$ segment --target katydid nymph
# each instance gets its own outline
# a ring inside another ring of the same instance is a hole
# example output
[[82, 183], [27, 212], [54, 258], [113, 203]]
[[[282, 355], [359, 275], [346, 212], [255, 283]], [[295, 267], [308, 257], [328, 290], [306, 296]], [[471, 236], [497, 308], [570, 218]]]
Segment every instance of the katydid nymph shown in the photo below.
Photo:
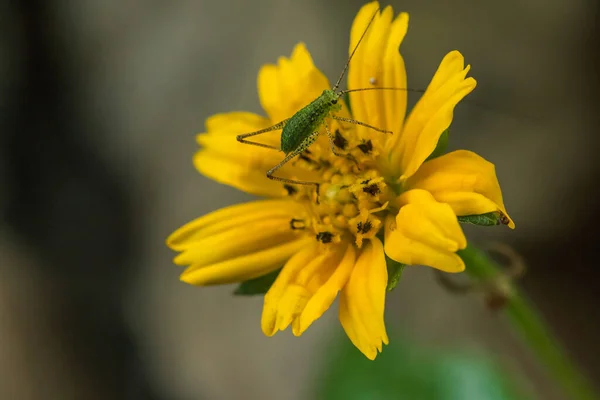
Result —
[[[351, 156], [338, 153], [334, 142], [336, 138], [332, 134], [327, 123], [327, 119], [360, 125], [384, 134], [392, 134], [393, 132], [378, 128], [363, 122], [352, 119], [340, 117], [333, 114], [342, 110], [342, 105], [338, 101], [344, 94], [357, 91], [372, 90], [399, 90], [410, 91], [405, 88], [388, 88], [384, 87], [364, 88], [338, 91], [339, 86], [347, 70], [351, 60], [380, 9], [377, 9], [373, 15], [350, 55], [341, 74], [333, 88], [324, 90], [321, 95], [298, 111], [292, 116], [272, 126], [253, 132], [237, 135], [237, 140], [242, 143], [268, 148], [284, 152], [285, 158], [266, 173], [267, 178], [289, 184], [306, 185], [316, 185], [318, 202], [319, 183], [289, 179], [272, 175], [279, 169], [295, 157], [301, 155], [318, 137], [320, 128], [324, 125], [332, 151], [336, 156]], [[282, 128], [280, 148], [257, 142], [246, 140], [248, 138]]]

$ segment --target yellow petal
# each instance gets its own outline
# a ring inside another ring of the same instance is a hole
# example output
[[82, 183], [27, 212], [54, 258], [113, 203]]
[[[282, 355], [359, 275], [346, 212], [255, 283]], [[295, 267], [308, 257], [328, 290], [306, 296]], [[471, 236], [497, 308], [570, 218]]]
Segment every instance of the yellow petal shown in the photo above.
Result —
[[[197, 142], [202, 148], [207, 149], [214, 153], [219, 154], [234, 161], [251, 165], [260, 166], [264, 169], [265, 166], [271, 167], [283, 159], [283, 153], [277, 150], [264, 148], [250, 144], [240, 143], [236, 138], [237, 134], [248, 132], [248, 130], [239, 129], [231, 132], [218, 131], [208, 134], [201, 134], [197, 135]], [[279, 139], [281, 134], [281, 130], [277, 130], [264, 135], [257, 136], [251, 139], [256, 142], [279, 147]], [[274, 133], [273, 137], [267, 138], [270, 133]]]
[[464, 57], [457, 51], [452, 51], [445, 56], [426, 91], [411, 112], [406, 121], [402, 133], [388, 140], [388, 150], [390, 154], [392, 167], [396, 170], [402, 181], [413, 175], [435, 148], [442, 132], [449, 127], [452, 121], [454, 108], [460, 101], [476, 87], [476, 81], [472, 78], [465, 78], [471, 66], [464, 67]]
[[201, 286], [208, 285], [227, 284], [255, 278], [261, 276], [277, 269], [294, 254], [307, 245], [315, 240], [312, 238], [302, 238], [294, 241], [284, 243], [264, 250], [230, 259], [210, 265], [199, 267], [192, 265], [183, 272], [180, 277], [181, 280], [188, 283]]
[[457, 250], [465, 248], [467, 243], [463, 232], [452, 209], [449, 205], [436, 202], [431, 194], [423, 190], [416, 189], [403, 193], [400, 197], [401, 208], [395, 219], [387, 218], [385, 229], [385, 251], [388, 256], [398, 262], [410, 265], [427, 265], [448, 272], [460, 272], [464, 270], [465, 266], [461, 258], [455, 254]]
[[[408, 14], [402, 12], [393, 22], [393, 9], [388, 6], [380, 13], [376, 17], [356, 51], [350, 65], [348, 73], [348, 89], [354, 89], [376, 87], [385, 87], [406, 88], [406, 74], [403, 59], [399, 52], [399, 48], [408, 28]], [[402, 125], [406, 108], [407, 95], [406, 91], [399, 91], [375, 90], [370, 91], [350, 93], [353, 117], [358, 120], [380, 128], [392, 131], [397, 135], [401, 132]], [[354, 21], [352, 28], [349, 52], [352, 53], [375, 11], [380, 6], [376, 1], [362, 7]], [[361, 138], [371, 138], [374, 143], [385, 143], [387, 136], [359, 126], [357, 131]]]
[[[284, 330], [293, 322], [293, 333], [298, 336], [302, 333], [299, 318], [312, 296], [323, 287], [334, 273], [346, 251], [348, 244], [344, 243], [337, 246], [327, 246], [326, 250], [317, 250], [317, 255], [308, 260], [302, 257], [292, 260], [286, 265], [265, 297], [263, 312], [263, 331], [270, 336], [279, 330]], [[315, 251], [311, 249], [309, 253]]]
[[272, 124], [269, 119], [250, 112], [231, 112], [227, 113], [221, 113], [210, 116], [205, 122], [206, 132], [211, 133], [216, 132], [235, 133], [235, 134], [253, 131], [268, 127]]
[[198, 171], [207, 177], [212, 179], [220, 183], [229, 185], [251, 194], [268, 197], [283, 197], [286, 193], [282, 183], [267, 178], [265, 169], [252, 168], [239, 162], [233, 161], [221, 155], [210, 150], [199, 150], [194, 157], [194, 164]]
[[340, 296], [339, 319], [350, 340], [365, 356], [372, 360], [376, 357], [378, 350], [381, 351], [382, 345], [389, 342], [385, 328], [384, 317], [385, 299], [387, 280], [387, 269], [382, 245], [380, 239], [374, 238], [363, 248], [350, 277]]
[[[393, 12], [391, 7], [386, 7], [383, 12], [378, 12], [370, 27], [359, 46], [350, 64], [348, 76], [349, 89], [373, 87], [381, 84], [383, 72], [382, 68], [387, 42], [387, 38]], [[386, 123], [383, 98], [385, 94], [381, 91], [367, 91], [350, 93], [354, 117], [359, 120], [386, 130], [385, 121]], [[366, 26], [363, 22], [368, 23], [372, 16], [373, 12], [363, 18], [362, 9], [356, 17], [351, 33], [351, 47], [348, 53], [352, 53]], [[363, 127], [357, 127], [359, 134], [364, 138], [380, 134], [372, 131], [368, 131]], [[368, 5], [363, 7], [363, 11], [372, 8]]]
[[217, 233], [196, 241], [188, 248], [173, 259], [176, 265], [193, 265], [200, 267], [266, 249], [295, 239], [299, 233], [290, 228], [290, 217], [257, 220], [233, 227], [223, 232]]
[[503, 201], [501, 190], [496, 175], [494, 165], [473, 152], [462, 150], [458, 150], [438, 157], [423, 164], [416, 174], [406, 181], [406, 187], [428, 190], [434, 196], [437, 201], [447, 203], [451, 206], [456, 215], [462, 216], [467, 215], [475, 215], [498, 211], [504, 214], [509, 220], [508, 227], [515, 228], [514, 223], [507, 214]]
[[328, 80], [314, 65], [311, 57], [304, 44], [295, 45], [291, 58], [280, 57], [278, 65], [266, 65], [261, 68], [258, 78], [258, 90], [261, 104], [274, 124], [290, 117], [300, 109], [319, 96], [323, 90], [330, 88]]
[[[407, 79], [404, 61], [399, 51], [400, 46], [407, 32], [409, 20], [409, 15], [406, 13], [400, 13], [392, 23], [389, 34], [386, 51], [382, 65], [383, 70], [381, 87], [407, 88]], [[380, 93], [384, 94], [384, 107], [387, 123], [386, 125], [396, 136], [401, 134], [406, 112], [407, 102], [407, 92], [402, 90], [397, 91], [381, 91]]]
[[317, 243], [313, 241], [302, 250], [298, 252], [288, 260], [269, 290], [265, 295], [263, 309], [261, 324], [262, 329], [265, 335], [271, 336], [278, 331], [279, 302], [299, 271], [311, 263], [321, 263], [325, 255], [319, 253]]
[[282, 296], [278, 301], [278, 311], [276, 317], [275, 331], [283, 331], [300, 315], [310, 297], [310, 293], [306, 287], [295, 284], [291, 284], [286, 289]]
[[[263, 129], [273, 125], [269, 119], [249, 112], [231, 112], [213, 115], [206, 120], [206, 132], [197, 135], [197, 140], [198, 144], [207, 149], [227, 155], [229, 154], [231, 158], [235, 158], [252, 156], [256, 159], [266, 158], [281, 159], [281, 155], [278, 151], [259, 147], [241, 143], [237, 141], [236, 136], [240, 134], [248, 133]], [[255, 136], [252, 140], [279, 148], [280, 140], [281, 130], [275, 130]], [[268, 163], [272, 163], [271, 159]]]
[[241, 225], [263, 220], [285, 217], [290, 219], [295, 218], [303, 218], [304, 209], [302, 205], [296, 202], [289, 200], [262, 200], [229, 206], [212, 212], [196, 219], [184, 225], [171, 234], [167, 239], [166, 243], [171, 249], [179, 251], [184, 250], [192, 246], [198, 241], [211, 235], [220, 233]]
[[299, 336], [316, 320], [321, 317], [326, 310], [330, 307], [340, 290], [346, 285], [354, 266], [356, 258], [356, 251], [354, 245], [348, 245], [344, 256], [335, 269], [333, 273], [325, 283], [314, 294], [307, 303], [300, 316], [298, 325], [294, 327], [294, 335]]

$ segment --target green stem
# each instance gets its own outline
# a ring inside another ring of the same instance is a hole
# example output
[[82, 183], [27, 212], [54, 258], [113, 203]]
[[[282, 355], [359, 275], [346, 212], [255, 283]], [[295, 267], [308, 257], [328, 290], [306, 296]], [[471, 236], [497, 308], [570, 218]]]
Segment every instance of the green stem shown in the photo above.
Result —
[[[577, 368], [569, 358], [564, 350], [532, 303], [516, 290], [516, 288], [512, 288], [508, 301], [504, 307], [504, 311], [508, 317], [513, 327], [520, 335], [540, 362], [547, 370], [555, 381], [563, 388], [569, 399], [578, 400], [591, 400], [598, 399], [591, 384]], [[466, 273], [478, 279], [484, 279], [496, 276], [500, 273], [499, 266], [482, 251], [470, 245], [458, 253], [466, 265]]]

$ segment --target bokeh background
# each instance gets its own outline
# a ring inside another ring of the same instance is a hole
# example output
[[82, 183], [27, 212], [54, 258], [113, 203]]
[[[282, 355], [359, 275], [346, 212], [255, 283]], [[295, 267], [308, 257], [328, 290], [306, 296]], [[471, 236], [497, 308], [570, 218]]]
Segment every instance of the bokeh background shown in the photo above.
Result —
[[[316, 64], [334, 81], [347, 58], [349, 29], [361, 0], [308, 1], [108, 0], [23, 0], [0, 2], [0, 399], [311, 399], [332, 337], [341, 338], [335, 310], [330, 312], [299, 339], [286, 332], [267, 339], [260, 331], [261, 298], [233, 298], [232, 287], [197, 288], [181, 283], [163, 239], [184, 222], [222, 206], [248, 200], [248, 196], [205, 179], [195, 171], [190, 160], [196, 148], [194, 137], [210, 114], [236, 110], [260, 111], [255, 80], [260, 66], [288, 54], [298, 41], [306, 42]], [[410, 30], [402, 46], [410, 88], [424, 88], [445, 53], [459, 48], [480, 84], [455, 113], [450, 148], [470, 148], [496, 164], [506, 203], [518, 229], [477, 228], [477, 243], [499, 240], [509, 244], [526, 258], [530, 270], [519, 284], [536, 303], [572, 355], [593, 381], [600, 381], [600, 366], [597, 222], [599, 161], [597, 157], [598, 3], [591, 0], [422, 1], [410, 0], [384, 2], [411, 14]], [[423, 346], [437, 346], [492, 356], [514, 373], [532, 396], [542, 399], [565, 399], [498, 315], [488, 312], [481, 298], [453, 296], [438, 285], [429, 269], [416, 267], [406, 271], [398, 288], [389, 296], [386, 318], [389, 327]]]

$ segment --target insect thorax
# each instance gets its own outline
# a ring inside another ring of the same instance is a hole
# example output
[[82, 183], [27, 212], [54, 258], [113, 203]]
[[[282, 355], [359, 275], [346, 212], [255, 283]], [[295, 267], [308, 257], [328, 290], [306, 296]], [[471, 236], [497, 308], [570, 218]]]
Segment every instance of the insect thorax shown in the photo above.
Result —
[[325, 90], [320, 96], [294, 114], [284, 126], [281, 137], [281, 150], [288, 154], [297, 151], [301, 151], [315, 140], [307, 140], [314, 132], [318, 131], [329, 113], [341, 110], [341, 104], [337, 102], [338, 97], [332, 90]]

